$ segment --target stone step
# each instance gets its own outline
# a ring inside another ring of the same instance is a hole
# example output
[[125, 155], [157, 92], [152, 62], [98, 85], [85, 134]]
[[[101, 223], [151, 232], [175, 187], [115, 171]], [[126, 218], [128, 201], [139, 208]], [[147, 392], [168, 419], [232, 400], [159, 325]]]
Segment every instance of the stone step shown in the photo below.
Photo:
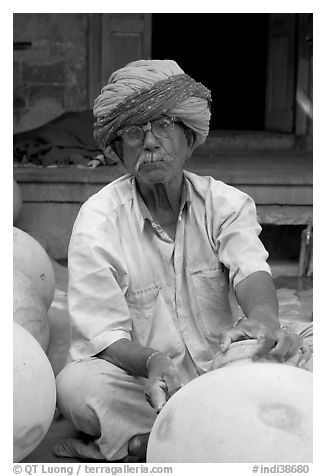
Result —
[[210, 133], [205, 143], [198, 150], [198, 152], [207, 153], [221, 151], [225, 152], [230, 151], [276, 151], [285, 150], [283, 151], [294, 150], [297, 146], [297, 142], [295, 134], [290, 134], [262, 131], [236, 131], [214, 130], [210, 132]]

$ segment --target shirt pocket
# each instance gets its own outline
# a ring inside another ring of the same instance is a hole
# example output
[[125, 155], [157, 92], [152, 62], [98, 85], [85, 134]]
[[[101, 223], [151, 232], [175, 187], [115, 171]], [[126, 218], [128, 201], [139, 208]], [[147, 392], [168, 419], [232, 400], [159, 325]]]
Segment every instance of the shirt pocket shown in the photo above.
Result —
[[223, 330], [227, 327], [233, 324], [233, 317], [229, 299], [229, 285], [227, 277], [221, 264], [213, 267], [192, 271], [190, 272], [191, 276], [195, 311], [198, 322], [205, 336], [209, 338], [214, 338]]
[[127, 293], [126, 298], [127, 302], [132, 319], [132, 339], [136, 341], [141, 345], [145, 347], [151, 347], [168, 354], [171, 358], [178, 354], [182, 349], [182, 344], [175, 323], [162, 294], [161, 286], [154, 286], [154, 287], [133, 293]]

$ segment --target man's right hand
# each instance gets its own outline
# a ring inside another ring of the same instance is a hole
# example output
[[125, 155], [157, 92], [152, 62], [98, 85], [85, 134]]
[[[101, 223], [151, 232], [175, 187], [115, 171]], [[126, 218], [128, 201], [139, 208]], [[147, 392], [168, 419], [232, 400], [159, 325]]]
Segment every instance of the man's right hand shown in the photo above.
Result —
[[159, 413], [167, 401], [176, 391], [180, 389], [182, 385], [177, 370], [173, 361], [166, 355], [162, 353], [157, 353], [150, 358], [148, 364], [148, 378], [146, 386], [146, 397], [151, 406]]

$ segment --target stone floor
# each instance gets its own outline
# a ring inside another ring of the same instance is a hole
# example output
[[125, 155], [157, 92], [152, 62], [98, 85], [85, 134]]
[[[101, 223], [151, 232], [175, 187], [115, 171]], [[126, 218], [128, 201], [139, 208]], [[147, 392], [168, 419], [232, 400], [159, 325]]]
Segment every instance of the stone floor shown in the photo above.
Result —
[[[275, 261], [270, 263], [279, 300], [280, 308], [280, 318], [293, 321], [312, 321], [312, 304], [313, 287], [312, 278], [297, 278], [297, 263], [289, 261]], [[55, 296], [49, 314], [51, 325], [51, 338], [47, 354], [52, 366], [55, 376], [63, 368], [67, 353], [69, 342], [69, 323], [67, 309], [67, 268], [53, 261], [56, 279], [56, 287]], [[22, 462], [27, 463], [75, 463], [81, 461], [71, 458], [59, 458], [52, 454], [52, 446], [60, 439], [78, 434], [70, 423], [64, 420], [60, 415], [56, 414], [47, 434], [38, 447], [27, 457]]]

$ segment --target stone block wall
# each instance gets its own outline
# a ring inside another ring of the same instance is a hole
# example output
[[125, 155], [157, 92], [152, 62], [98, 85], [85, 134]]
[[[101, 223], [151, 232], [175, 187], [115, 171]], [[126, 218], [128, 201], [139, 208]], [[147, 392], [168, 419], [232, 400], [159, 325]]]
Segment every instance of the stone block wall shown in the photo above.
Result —
[[[88, 108], [88, 14], [84, 13], [16, 13], [13, 15], [14, 63], [13, 71], [14, 77], [14, 132], [20, 132], [38, 127], [67, 111], [79, 111]], [[30, 47], [19, 48], [19, 43], [31, 43]]]

